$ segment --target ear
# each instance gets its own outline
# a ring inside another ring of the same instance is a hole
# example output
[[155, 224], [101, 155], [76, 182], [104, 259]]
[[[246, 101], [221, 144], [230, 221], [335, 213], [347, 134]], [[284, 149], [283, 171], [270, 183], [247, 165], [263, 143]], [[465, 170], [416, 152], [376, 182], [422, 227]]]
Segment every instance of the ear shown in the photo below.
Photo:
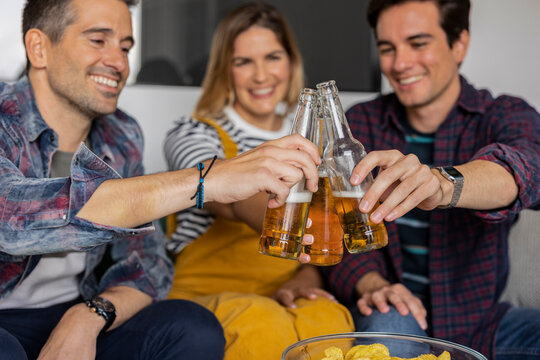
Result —
[[31, 64], [33, 68], [45, 68], [47, 65], [47, 53], [48, 45], [50, 41], [48, 37], [45, 33], [38, 29], [32, 28], [26, 33], [25, 38], [25, 46], [28, 59]]
[[468, 47], [470, 39], [470, 36], [468, 31], [463, 29], [458, 39], [454, 41], [452, 49], [452, 52], [455, 59], [458, 64], [461, 64], [463, 61], [467, 52]]

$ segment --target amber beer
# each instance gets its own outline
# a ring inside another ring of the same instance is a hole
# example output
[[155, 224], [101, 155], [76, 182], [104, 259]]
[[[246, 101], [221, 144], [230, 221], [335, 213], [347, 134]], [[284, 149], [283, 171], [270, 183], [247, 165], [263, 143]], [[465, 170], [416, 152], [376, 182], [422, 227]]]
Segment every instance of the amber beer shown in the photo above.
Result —
[[307, 220], [312, 193], [308, 191], [302, 191], [300, 192], [291, 192], [284, 205], [273, 209], [267, 208], [263, 224], [263, 228], [259, 248], [259, 253], [289, 259], [298, 259], [302, 248], [302, 240]]
[[339, 219], [336, 213], [334, 202], [330, 187], [330, 183], [327, 176], [323, 176], [320, 172], [319, 176], [318, 190], [313, 195], [309, 211], [309, 217], [312, 221], [312, 226], [306, 231], [314, 236], [314, 243], [311, 245], [304, 246], [304, 252], [310, 255], [311, 260], [310, 264], [323, 266], [336, 264], [341, 261], [343, 254], [343, 233]]
[[379, 205], [377, 205], [368, 213], [362, 213], [359, 209], [359, 204], [362, 198], [358, 193], [350, 191], [333, 192], [337, 214], [344, 232], [344, 243], [350, 253], [360, 253], [381, 248], [387, 245], [388, 241], [388, 236], [384, 223], [374, 224], [369, 218]]

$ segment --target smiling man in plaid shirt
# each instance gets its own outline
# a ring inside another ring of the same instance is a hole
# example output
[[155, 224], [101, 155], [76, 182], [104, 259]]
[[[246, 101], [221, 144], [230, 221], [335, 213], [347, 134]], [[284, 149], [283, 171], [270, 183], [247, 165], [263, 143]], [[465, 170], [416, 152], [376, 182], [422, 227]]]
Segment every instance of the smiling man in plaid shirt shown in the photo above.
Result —
[[521, 209], [540, 208], [540, 115], [523, 100], [508, 96], [492, 97], [489, 92], [477, 90], [459, 75], [459, 66], [464, 59], [469, 42], [469, 16], [470, 4], [468, 0], [372, 0], [368, 7], [368, 19], [377, 39], [381, 68], [395, 92], [352, 107], [347, 113], [352, 132], [371, 152], [360, 162], [351, 178], [353, 184], [360, 183], [367, 173], [378, 167], [378, 175], [359, 207], [366, 213], [380, 200], [382, 204], [370, 216], [375, 223], [385, 220], [389, 234], [388, 248], [361, 255], [350, 255], [327, 273], [331, 291], [352, 308], [358, 331], [388, 331], [435, 336], [473, 347], [493, 359], [540, 359], [540, 309], [514, 309], [498, 301], [506, 282], [508, 271], [508, 233]]

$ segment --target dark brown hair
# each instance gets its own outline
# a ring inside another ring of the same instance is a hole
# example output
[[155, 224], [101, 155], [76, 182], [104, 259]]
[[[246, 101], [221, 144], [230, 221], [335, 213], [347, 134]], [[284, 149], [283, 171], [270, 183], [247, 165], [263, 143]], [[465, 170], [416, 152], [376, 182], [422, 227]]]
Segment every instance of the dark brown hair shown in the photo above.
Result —
[[470, 0], [371, 0], [368, 5], [367, 14], [367, 18], [370, 25], [375, 32], [379, 16], [387, 8], [404, 3], [414, 1], [433, 2], [439, 10], [440, 18], [440, 25], [446, 35], [448, 44], [452, 47], [454, 43], [459, 37], [463, 30], [469, 31]]

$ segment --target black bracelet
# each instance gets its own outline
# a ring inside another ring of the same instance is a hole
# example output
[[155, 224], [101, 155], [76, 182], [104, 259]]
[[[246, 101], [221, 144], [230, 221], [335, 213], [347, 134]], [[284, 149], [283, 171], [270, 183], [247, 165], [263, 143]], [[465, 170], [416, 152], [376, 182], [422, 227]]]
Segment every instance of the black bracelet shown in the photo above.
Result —
[[196, 196], [197, 198], [196, 203], [196, 207], [200, 209], [202, 209], [204, 204], [204, 179], [210, 170], [217, 158], [217, 155], [215, 155], [212, 160], [208, 168], [204, 174], [203, 176], [202, 171], [204, 168], [204, 163], [200, 161], [197, 165], [197, 169], [200, 171], [200, 177], [199, 182], [196, 193], [189, 199], [193, 200]]

